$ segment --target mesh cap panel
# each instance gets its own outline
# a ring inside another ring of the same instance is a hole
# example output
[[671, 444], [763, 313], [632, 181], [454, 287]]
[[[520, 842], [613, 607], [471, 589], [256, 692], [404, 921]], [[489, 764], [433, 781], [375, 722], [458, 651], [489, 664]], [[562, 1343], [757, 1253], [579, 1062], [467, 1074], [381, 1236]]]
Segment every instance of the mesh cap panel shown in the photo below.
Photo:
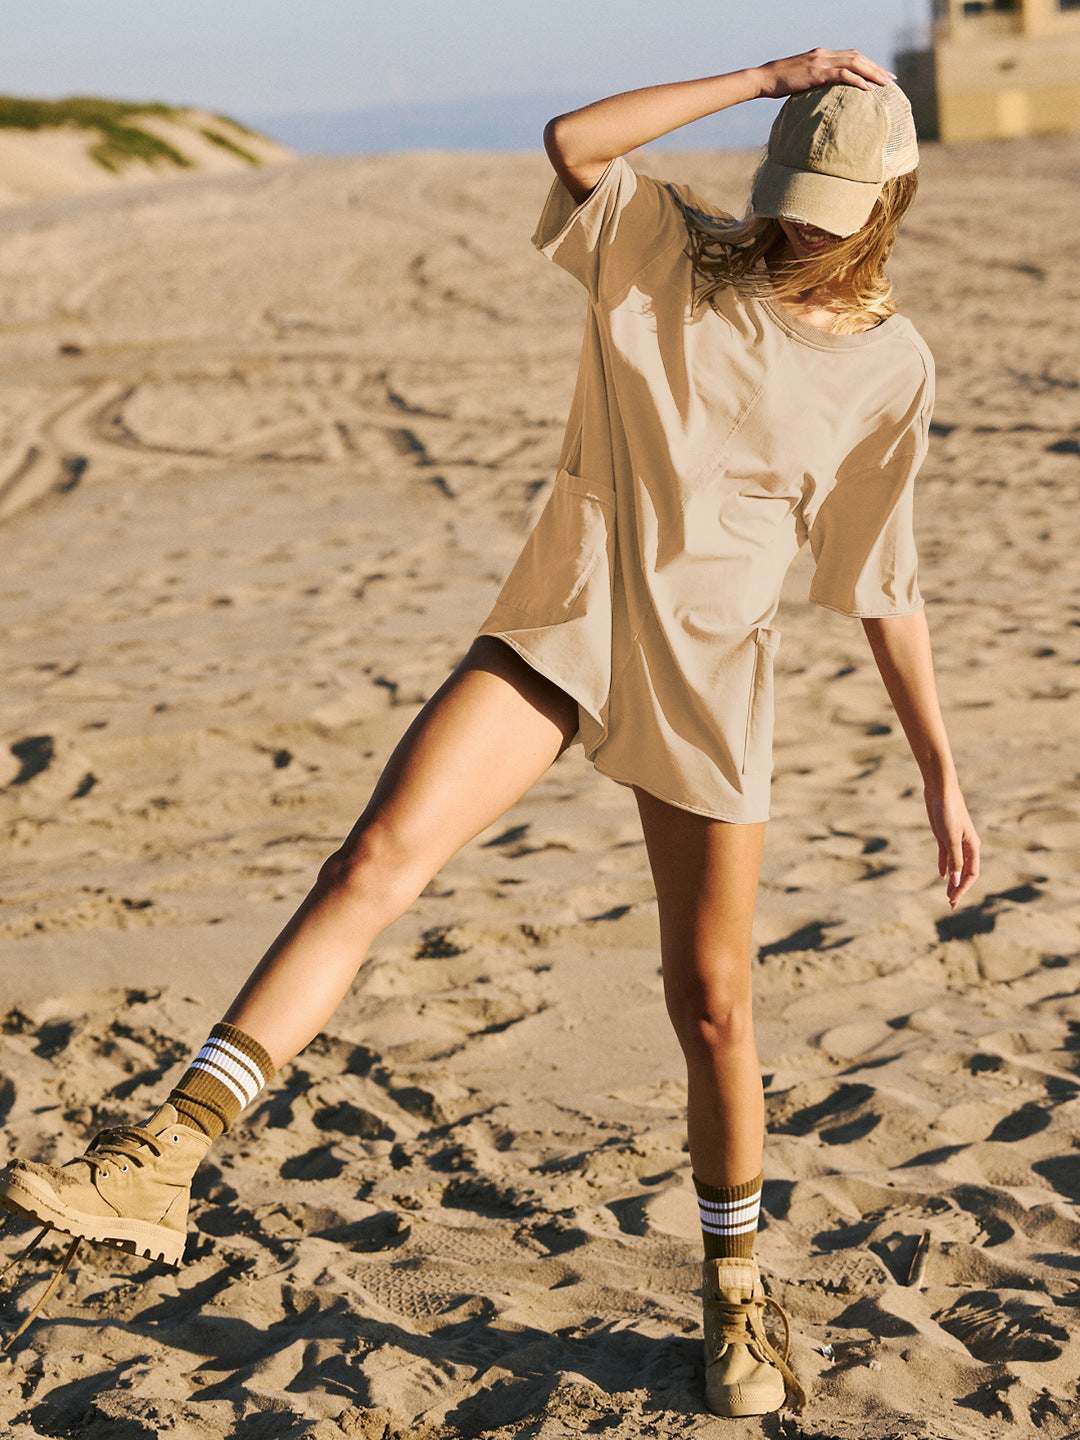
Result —
[[892, 179], [912, 171], [918, 166], [919, 160], [915, 128], [909, 103], [899, 86], [892, 84], [875, 90], [875, 98], [885, 112], [888, 126], [888, 131], [883, 149], [883, 180]]

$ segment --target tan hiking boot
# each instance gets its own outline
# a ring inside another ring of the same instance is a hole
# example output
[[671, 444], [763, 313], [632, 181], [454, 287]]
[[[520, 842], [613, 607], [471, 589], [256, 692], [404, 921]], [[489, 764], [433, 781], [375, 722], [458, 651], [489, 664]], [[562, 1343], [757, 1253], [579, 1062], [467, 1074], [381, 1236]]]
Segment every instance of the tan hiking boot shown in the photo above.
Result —
[[88, 1241], [112, 1245], [178, 1267], [184, 1249], [191, 1180], [210, 1143], [209, 1137], [181, 1123], [173, 1106], [166, 1103], [141, 1125], [103, 1130], [93, 1139], [85, 1154], [59, 1168], [15, 1159], [0, 1174], [0, 1206], [18, 1216]]
[[[784, 1405], [786, 1395], [797, 1410], [805, 1405], [806, 1395], [786, 1362], [791, 1338], [787, 1318], [779, 1304], [764, 1293], [756, 1260], [740, 1258], [705, 1260], [703, 1268], [704, 1321], [707, 1401], [713, 1413], [726, 1417], [751, 1416], [775, 1412]], [[774, 1348], [765, 1333], [763, 1319], [767, 1305], [778, 1311], [784, 1323], [785, 1345], [782, 1357]]]

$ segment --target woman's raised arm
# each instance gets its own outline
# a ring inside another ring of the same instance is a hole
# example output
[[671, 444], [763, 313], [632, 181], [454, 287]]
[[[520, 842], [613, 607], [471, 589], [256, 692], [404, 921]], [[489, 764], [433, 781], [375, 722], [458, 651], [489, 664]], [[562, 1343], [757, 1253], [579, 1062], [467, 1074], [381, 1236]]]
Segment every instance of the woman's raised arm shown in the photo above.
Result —
[[960, 788], [938, 700], [928, 626], [923, 610], [900, 617], [864, 619], [862, 623], [879, 671], [923, 777], [925, 803], [931, 828], [938, 844], [938, 872], [947, 880], [947, 899], [953, 908], [979, 875], [980, 844]]
[[580, 202], [591, 192], [611, 160], [693, 121], [753, 98], [778, 98], [819, 85], [846, 83], [867, 89], [896, 77], [855, 50], [831, 51], [820, 49], [714, 77], [655, 86], [614, 95], [552, 119], [545, 128], [544, 144], [551, 163], [574, 199]]

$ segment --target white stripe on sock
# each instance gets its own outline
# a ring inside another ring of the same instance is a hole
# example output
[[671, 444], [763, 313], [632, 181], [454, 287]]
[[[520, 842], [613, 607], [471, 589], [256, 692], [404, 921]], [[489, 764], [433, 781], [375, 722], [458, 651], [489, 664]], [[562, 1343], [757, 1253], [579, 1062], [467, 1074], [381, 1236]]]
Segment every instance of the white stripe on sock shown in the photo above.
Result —
[[761, 1194], [760, 1190], [752, 1196], [729, 1202], [715, 1201], [698, 1196], [699, 1211], [702, 1229], [706, 1233], [719, 1236], [732, 1236], [752, 1233], [757, 1229], [760, 1208]]
[[743, 1225], [720, 1225], [710, 1222], [702, 1221], [702, 1230], [707, 1233], [715, 1235], [735, 1235], [749, 1233], [756, 1231], [758, 1226], [757, 1218]]
[[191, 1063], [191, 1068], [198, 1068], [206, 1071], [232, 1092], [243, 1108], [250, 1102], [245, 1092], [241, 1090], [225, 1072], [215, 1065], [196, 1057]]
[[718, 1202], [699, 1197], [698, 1202], [701, 1213], [717, 1219], [733, 1219], [757, 1214], [760, 1206], [760, 1191], [758, 1194], [746, 1200], [731, 1202]]
[[230, 1076], [241, 1088], [245, 1094], [244, 1105], [249, 1104], [255, 1097], [262, 1086], [252, 1079], [250, 1070], [232, 1059], [222, 1050], [217, 1041], [209, 1041], [195, 1058], [205, 1066], [212, 1065]]
[[266, 1084], [265, 1077], [259, 1067], [257, 1062], [231, 1043], [218, 1037], [212, 1037], [207, 1043], [215, 1047], [244, 1066], [251, 1075], [254, 1082], [254, 1095]]

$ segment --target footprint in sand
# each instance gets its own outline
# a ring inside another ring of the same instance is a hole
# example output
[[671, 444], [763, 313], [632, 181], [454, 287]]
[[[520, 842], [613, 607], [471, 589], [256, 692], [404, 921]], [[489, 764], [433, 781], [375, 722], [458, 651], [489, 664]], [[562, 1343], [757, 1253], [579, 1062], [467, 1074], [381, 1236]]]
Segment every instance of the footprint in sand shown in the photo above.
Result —
[[279, 1169], [280, 1178], [287, 1180], [315, 1181], [336, 1179], [346, 1167], [347, 1161], [341, 1156], [335, 1153], [332, 1145], [318, 1146], [299, 1155], [291, 1156], [282, 1163]]
[[469, 1288], [467, 1274], [441, 1270], [419, 1257], [396, 1262], [388, 1266], [373, 1267], [363, 1272], [358, 1283], [378, 1304], [410, 1320], [423, 1321], [446, 1313], [475, 1300], [475, 1292]]
[[769, 1129], [771, 1133], [804, 1136], [816, 1131], [824, 1143], [831, 1145], [849, 1144], [864, 1137], [877, 1127], [882, 1116], [867, 1105], [877, 1094], [871, 1085], [842, 1083], [817, 1102], [797, 1108], [790, 1108], [795, 1091], [801, 1091], [808, 1087], [798, 1086], [770, 1103]]
[[997, 1291], [967, 1293], [946, 1310], [937, 1312], [933, 1317], [940, 1326], [962, 1342], [975, 1358], [985, 1363], [1043, 1362], [1057, 1358], [1069, 1339], [1068, 1330], [1054, 1323], [1046, 1311], [1036, 1306], [1029, 1297], [1005, 1299]]
[[396, 1139], [396, 1133], [386, 1122], [372, 1112], [349, 1101], [344, 1101], [317, 1110], [311, 1118], [315, 1128], [370, 1141]]
[[369, 1216], [359, 1220], [349, 1221], [338, 1219], [311, 1229], [310, 1233], [320, 1238], [344, 1245], [356, 1253], [376, 1253], [394, 1249], [406, 1243], [411, 1236], [411, 1227], [404, 1217], [394, 1210]]
[[441, 1205], [446, 1208], [469, 1210], [492, 1216], [526, 1216], [542, 1210], [542, 1202], [534, 1192], [519, 1189], [512, 1184], [479, 1175], [462, 1175], [451, 1180], [442, 1190]]

